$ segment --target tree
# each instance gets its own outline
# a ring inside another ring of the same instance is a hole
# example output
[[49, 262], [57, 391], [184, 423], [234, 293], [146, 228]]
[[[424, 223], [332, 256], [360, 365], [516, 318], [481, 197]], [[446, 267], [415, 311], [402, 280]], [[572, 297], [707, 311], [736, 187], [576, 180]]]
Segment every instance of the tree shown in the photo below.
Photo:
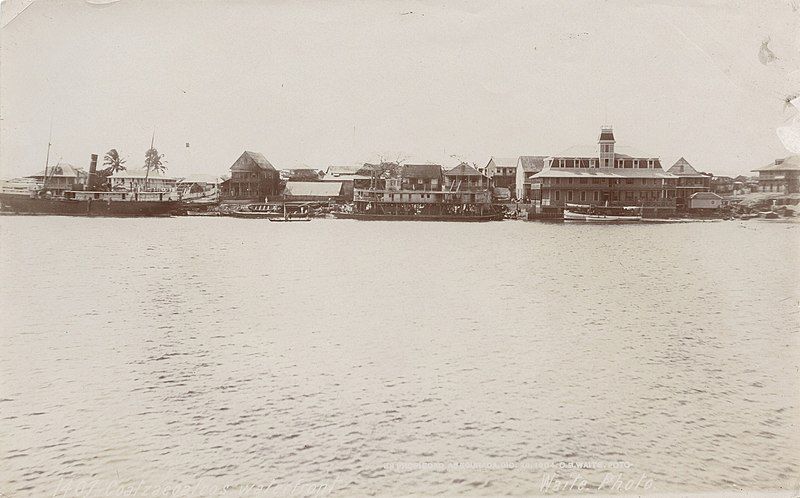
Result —
[[162, 161], [164, 154], [159, 154], [156, 148], [152, 147], [146, 151], [145, 158], [145, 164], [144, 168], [146, 169], [145, 184], [146, 189], [150, 171], [161, 172], [165, 171], [166, 167], [165, 165], [166, 161]]
[[103, 165], [107, 167], [112, 174], [117, 172], [126, 170], [124, 164], [126, 160], [121, 158], [117, 150], [112, 148], [105, 154], [104, 159]]

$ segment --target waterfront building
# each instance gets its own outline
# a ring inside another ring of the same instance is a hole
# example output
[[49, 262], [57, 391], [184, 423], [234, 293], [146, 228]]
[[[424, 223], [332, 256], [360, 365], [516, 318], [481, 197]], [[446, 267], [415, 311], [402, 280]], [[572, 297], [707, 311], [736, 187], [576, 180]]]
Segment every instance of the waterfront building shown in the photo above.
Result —
[[733, 193], [735, 189], [735, 182], [732, 177], [724, 176], [712, 176], [710, 183], [710, 191], [716, 193], [720, 195], [729, 195]]
[[677, 177], [676, 190], [676, 208], [680, 210], [689, 208], [689, 200], [695, 193], [702, 192], [709, 192], [711, 189], [711, 180], [712, 176], [697, 171], [685, 158], [681, 157], [675, 164], [666, 171], [671, 174]]
[[516, 190], [516, 171], [518, 158], [500, 157], [491, 157], [487, 165], [484, 169], [485, 173], [492, 183], [493, 187], [507, 188], [511, 191]]
[[345, 201], [352, 201], [354, 188], [368, 188], [372, 179], [372, 169], [371, 165], [364, 164], [360, 165], [330, 165], [321, 179], [325, 182], [342, 182], [343, 194]]
[[111, 190], [116, 191], [139, 192], [168, 192], [176, 188], [177, 180], [162, 171], [152, 170], [148, 174], [146, 169], [134, 169], [129, 169], [118, 171], [109, 176], [108, 179]]
[[489, 190], [489, 181], [487, 177], [481, 173], [474, 167], [464, 162], [444, 173], [444, 190], [449, 191], [464, 191]]
[[520, 201], [527, 201], [530, 197], [531, 181], [530, 177], [534, 174], [539, 172], [543, 169], [545, 160], [548, 156], [520, 156], [517, 161], [515, 175], [516, 190], [515, 188], [516, 198]]
[[343, 186], [342, 182], [300, 181], [288, 181], [283, 192], [283, 199], [286, 201], [295, 201], [340, 202], [344, 201]]
[[324, 174], [320, 170], [308, 168], [296, 168], [292, 169], [280, 170], [280, 179], [286, 181], [303, 182], [320, 181]]
[[[67, 163], [60, 163], [49, 167], [46, 172], [47, 178], [46, 185], [46, 189], [54, 195], [58, 196], [62, 195], [66, 191], [83, 189], [88, 182], [88, 173], [81, 169]], [[36, 174], [29, 176], [37, 183], [41, 185], [45, 185], [45, 171], [43, 170]]]
[[406, 164], [401, 167], [400, 177], [393, 180], [399, 180], [399, 188], [403, 190], [416, 190], [437, 191], [441, 190], [443, 183], [443, 175], [441, 166], [436, 164]]
[[758, 190], [764, 192], [796, 193], [800, 192], [800, 155], [795, 155], [780, 159], [776, 159], [773, 164], [752, 170], [758, 173]]
[[245, 151], [234, 163], [230, 168], [231, 178], [223, 183], [223, 198], [233, 200], [247, 200], [264, 201], [267, 196], [278, 194], [280, 182], [279, 173], [274, 167], [260, 152]]
[[531, 197], [537, 214], [544, 210], [563, 209], [565, 204], [624, 206], [640, 206], [645, 216], [666, 215], [675, 211], [677, 177], [663, 171], [659, 157], [636, 152], [631, 149], [617, 147], [612, 126], [602, 126], [597, 148], [574, 147], [559, 155], [545, 158], [543, 170], [531, 176]]
[[181, 195], [182, 201], [193, 203], [215, 203], [219, 201], [221, 185], [224, 181], [219, 177], [214, 175], [194, 174], [177, 180], [176, 185], [178, 191]]
[[478, 221], [485, 221], [503, 218], [502, 214], [494, 211], [491, 204], [491, 191], [488, 186], [488, 179], [475, 168], [463, 163], [443, 174], [441, 166], [433, 164], [412, 164], [399, 166], [392, 163], [374, 166], [372, 182], [365, 188], [355, 187], [353, 209], [351, 213], [334, 213], [338, 217], [352, 217], [360, 219], [424, 219]]
[[717, 194], [709, 191], [702, 192], [697, 192], [691, 195], [689, 199], [688, 208], [692, 210], [713, 210], [718, 209], [723, 206], [723, 198]]

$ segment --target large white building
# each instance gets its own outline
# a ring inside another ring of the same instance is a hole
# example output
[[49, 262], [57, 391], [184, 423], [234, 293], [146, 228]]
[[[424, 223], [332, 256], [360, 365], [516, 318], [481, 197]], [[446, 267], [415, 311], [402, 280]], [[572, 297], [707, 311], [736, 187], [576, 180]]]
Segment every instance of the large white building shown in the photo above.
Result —
[[[129, 169], [113, 173], [109, 178], [110, 185], [112, 190], [119, 191], [123, 190], [128, 191], [149, 191], [166, 192], [176, 189], [176, 179], [167, 175], [162, 172], [150, 171], [148, 176], [146, 170], [142, 169]], [[145, 177], [147, 179], [145, 187]]]

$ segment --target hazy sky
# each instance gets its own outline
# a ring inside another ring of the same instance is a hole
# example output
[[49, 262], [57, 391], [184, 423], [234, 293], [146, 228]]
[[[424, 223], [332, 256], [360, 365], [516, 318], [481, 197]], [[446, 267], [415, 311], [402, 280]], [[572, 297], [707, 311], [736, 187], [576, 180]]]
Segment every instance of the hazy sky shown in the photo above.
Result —
[[[741, 174], [788, 154], [775, 132], [798, 114], [784, 99], [798, 90], [799, 0], [655, 2], [621, 0], [560, 2], [282, 1], [122, 0], [38, 1], [10, 0], [4, 3], [0, 74], [0, 176], [15, 176], [43, 169], [51, 117], [53, 129], [51, 160], [87, 167], [90, 154], [118, 148], [130, 167], [140, 168], [154, 128], [157, 148], [166, 155], [169, 173], [225, 173], [243, 150], [260, 151], [278, 168], [366, 162], [385, 156], [455, 165], [455, 157], [484, 165], [491, 156], [550, 155], [577, 144], [595, 144], [601, 124], [613, 124], [617, 142], [660, 156], [667, 167], [682, 155], [699, 169], [727, 175]], [[766, 38], [776, 59], [765, 64], [758, 55]]]

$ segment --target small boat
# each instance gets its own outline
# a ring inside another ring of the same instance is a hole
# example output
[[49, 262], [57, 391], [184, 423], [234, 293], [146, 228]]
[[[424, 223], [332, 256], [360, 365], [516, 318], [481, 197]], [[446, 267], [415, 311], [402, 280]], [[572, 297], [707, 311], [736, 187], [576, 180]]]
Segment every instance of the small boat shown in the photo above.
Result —
[[504, 213], [480, 214], [464, 214], [458, 215], [436, 214], [432, 215], [418, 214], [391, 214], [387, 213], [383, 214], [374, 214], [359, 212], [332, 212], [333, 216], [338, 219], [349, 219], [365, 221], [428, 221], [473, 222], [501, 221], [504, 217]]
[[307, 222], [312, 220], [308, 217], [303, 218], [299, 217], [290, 218], [286, 217], [288, 218], [269, 218], [270, 223], [271, 222]]
[[586, 205], [566, 204], [563, 215], [565, 221], [613, 222], [638, 222], [642, 220], [641, 211], [640, 207], [630, 206], [623, 206], [619, 207]]
[[246, 205], [242, 209], [228, 213], [231, 217], [258, 219], [271, 219], [269, 220], [280, 219], [282, 222], [284, 218], [294, 219], [295, 218], [308, 218], [308, 206], [304, 205], [289, 205], [281, 202], [265, 203], [254, 203]]

